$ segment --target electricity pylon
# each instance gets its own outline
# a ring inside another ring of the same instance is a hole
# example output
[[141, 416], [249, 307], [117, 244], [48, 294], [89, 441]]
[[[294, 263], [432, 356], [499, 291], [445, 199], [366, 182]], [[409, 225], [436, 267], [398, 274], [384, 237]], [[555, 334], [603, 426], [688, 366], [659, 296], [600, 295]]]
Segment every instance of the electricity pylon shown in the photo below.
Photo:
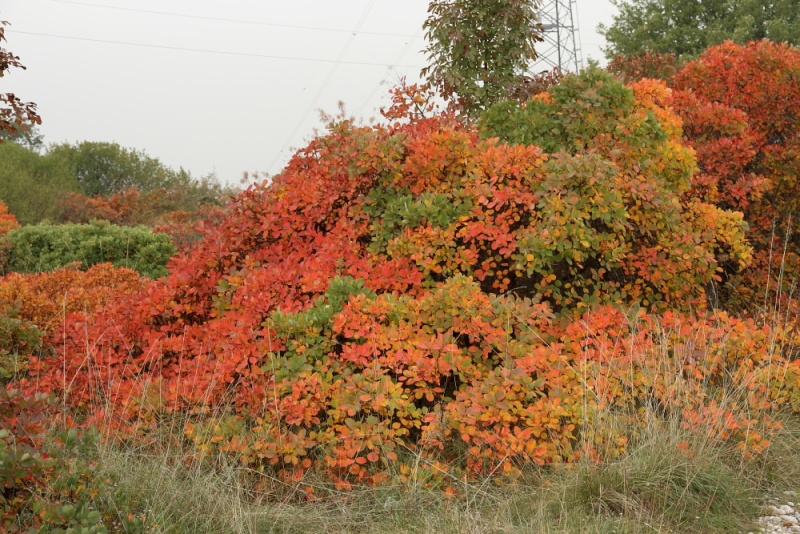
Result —
[[529, 72], [533, 74], [558, 68], [565, 73], [569, 72], [576, 73], [582, 68], [580, 41], [577, 24], [577, 0], [544, 0], [539, 11], [539, 21], [541, 25], [543, 42], [536, 44], [537, 60], [531, 65]]

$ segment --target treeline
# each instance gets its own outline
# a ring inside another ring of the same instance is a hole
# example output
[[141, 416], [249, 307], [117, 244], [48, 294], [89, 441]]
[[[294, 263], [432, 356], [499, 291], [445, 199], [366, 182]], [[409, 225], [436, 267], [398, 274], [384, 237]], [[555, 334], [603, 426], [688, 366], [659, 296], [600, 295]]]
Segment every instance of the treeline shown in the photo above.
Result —
[[39, 144], [17, 143], [13, 139], [0, 145], [0, 198], [21, 224], [34, 224], [45, 221], [54, 222], [85, 222], [93, 218], [104, 219], [123, 224], [157, 225], [166, 214], [176, 211], [197, 211], [203, 206], [220, 206], [226, 203], [235, 189], [221, 184], [214, 175], [196, 178], [183, 169], [175, 170], [143, 152], [107, 142], [88, 142], [55, 144], [44, 150], [36, 150]]
[[187, 246], [200, 236], [196, 228], [201, 221], [219, 216], [223, 207], [237, 191], [234, 187], [224, 185], [213, 175], [196, 178], [182, 168], [176, 170], [141, 151], [106, 142], [60, 143], [45, 148], [40, 134], [31, 126], [15, 135], [5, 135], [0, 144], [0, 201], [6, 221], [0, 246], [0, 273], [46, 271], [69, 265], [85, 268], [104, 262], [130, 267], [151, 277], [166, 274], [166, 263], [176, 250]]

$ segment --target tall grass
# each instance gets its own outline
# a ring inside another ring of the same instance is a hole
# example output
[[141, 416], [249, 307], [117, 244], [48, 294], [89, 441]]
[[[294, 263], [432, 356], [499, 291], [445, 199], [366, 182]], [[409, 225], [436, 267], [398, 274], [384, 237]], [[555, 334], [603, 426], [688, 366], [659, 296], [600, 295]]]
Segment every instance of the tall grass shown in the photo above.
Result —
[[800, 490], [800, 420], [787, 414], [786, 427], [773, 436], [773, 446], [758, 460], [742, 464], [738, 450], [683, 431], [673, 421], [647, 424], [626, 454], [614, 460], [527, 470], [521, 479], [501, 486], [490, 480], [460, 482], [456, 497], [421, 485], [395, 484], [340, 493], [320, 480], [302, 480], [320, 489], [318, 502], [303, 502], [297, 498], [296, 488], [267, 477], [257, 488], [253, 484], [255, 474], [223, 458], [212, 464], [193, 461], [192, 452], [166, 447], [158, 451], [104, 444], [96, 447], [100, 475], [117, 481], [113, 495], [99, 503], [107, 517], [135, 513], [145, 515], [144, 531], [165, 533], [354, 532], [506, 533], [513, 532], [571, 533], [576, 532], [617, 533], [640, 532], [745, 532], [751, 530], [765, 496], [780, 490]]

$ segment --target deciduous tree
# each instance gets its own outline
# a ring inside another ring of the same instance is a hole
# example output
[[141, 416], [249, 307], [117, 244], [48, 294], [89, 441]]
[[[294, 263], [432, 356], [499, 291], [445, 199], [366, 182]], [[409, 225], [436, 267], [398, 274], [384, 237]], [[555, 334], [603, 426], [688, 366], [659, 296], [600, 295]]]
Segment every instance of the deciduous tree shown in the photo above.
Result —
[[525, 71], [530, 62], [537, 57], [534, 47], [535, 42], [542, 40], [537, 22], [536, 10], [541, 0], [432, 0], [429, 6], [429, 15], [423, 26], [426, 32], [429, 65], [423, 69], [422, 74], [446, 98], [455, 100], [461, 108], [470, 114], [485, 108], [506, 95], [506, 87]]
[[156, 189], [190, 184], [191, 179], [190, 174], [182, 169], [176, 171], [168, 167], [156, 158], [152, 158], [142, 151], [123, 147], [116, 143], [85, 141], [74, 145], [67, 143], [52, 146], [48, 151], [48, 156], [65, 162], [71, 170], [85, 195], [90, 196], [100, 195], [105, 196], [135, 188], [142, 192], [148, 192]]
[[800, 0], [741, 0], [733, 2], [722, 0], [611, 0], [619, 11], [614, 17], [610, 26], [600, 26], [600, 31], [605, 37], [608, 43], [605, 53], [609, 59], [619, 54], [634, 55], [646, 52], [671, 53], [682, 55], [696, 56], [710, 46], [731, 40], [742, 44], [752, 40], [768, 39], [778, 42], [800, 43]]
[[[25, 125], [34, 124], [41, 124], [41, 119], [36, 110], [36, 104], [23, 102], [14, 93], [0, 93], [0, 130], [11, 135], [18, 135]], [[0, 77], [4, 76], [7, 71], [12, 68], [25, 68], [20, 61], [19, 57], [0, 47]], [[9, 23], [5, 21], [0, 21], [0, 46], [5, 40], [5, 27]]]

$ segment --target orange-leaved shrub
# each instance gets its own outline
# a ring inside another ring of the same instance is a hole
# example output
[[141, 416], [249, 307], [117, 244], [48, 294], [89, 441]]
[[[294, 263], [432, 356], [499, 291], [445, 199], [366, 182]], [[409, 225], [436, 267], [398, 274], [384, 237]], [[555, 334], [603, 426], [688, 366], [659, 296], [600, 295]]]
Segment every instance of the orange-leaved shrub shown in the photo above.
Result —
[[1, 238], [15, 228], [20, 226], [16, 217], [12, 214], [8, 212], [8, 206], [0, 200], [0, 263], [2, 263], [8, 253], [8, 244]]
[[533, 260], [552, 254], [545, 265], [573, 295], [562, 302], [569, 305], [581, 300], [588, 304], [600, 302], [617, 305], [636, 302], [655, 309], [700, 309], [706, 304], [706, 288], [726, 272], [736, 272], [750, 261], [750, 249], [744, 242], [744, 227], [741, 213], [724, 210], [699, 198], [687, 197], [696, 167], [694, 154], [681, 144], [681, 121], [671, 110], [671, 93], [664, 83], [649, 79], [625, 88], [608, 73], [594, 69], [581, 76], [568, 77], [563, 83], [527, 103], [506, 102], [489, 110], [483, 120], [483, 135], [497, 137], [518, 147], [541, 146], [557, 155], [550, 161], [584, 161], [602, 158], [607, 170], [588, 179], [575, 163], [556, 170], [539, 203], [546, 224], [531, 238], [534, 243], [544, 241], [544, 251], [532, 250]]
[[784, 309], [800, 271], [800, 259], [796, 253], [800, 239], [795, 229], [800, 206], [797, 177], [800, 171], [800, 49], [786, 44], [758, 41], [743, 45], [727, 42], [709, 49], [673, 76], [672, 85], [682, 93], [679, 112], [687, 124], [687, 140], [697, 151], [703, 179], [711, 178], [711, 183], [700, 186], [710, 190], [717, 189], [715, 204], [741, 210], [750, 227], [748, 238], [756, 251], [751, 267], [732, 280], [727, 289], [736, 305], [751, 308], [752, 313], [771, 308]]
[[109, 301], [139, 290], [145, 283], [144, 278], [135, 271], [125, 268], [116, 268], [107, 263], [94, 265], [85, 271], [67, 268], [47, 273], [26, 274], [12, 273], [0, 278], [0, 312], [31, 323], [48, 336], [54, 334], [61, 325], [66, 314], [76, 312], [90, 314]]
[[8, 206], [0, 200], [0, 237], [6, 234], [13, 229], [19, 226], [19, 223], [14, 215], [8, 212]]
[[797, 110], [800, 105], [800, 50], [790, 45], [773, 43], [765, 40], [741, 45], [730, 42], [711, 47], [698, 58], [677, 69], [673, 58], [668, 55], [648, 54], [631, 58], [618, 57], [609, 65], [609, 69], [630, 83], [648, 77], [665, 78], [673, 90], [670, 105], [682, 120], [684, 141], [695, 150], [700, 171], [693, 176], [690, 190], [683, 195], [687, 199], [699, 199], [722, 208], [741, 211], [749, 228], [747, 237], [754, 249], [754, 258], [748, 268], [738, 273], [728, 272], [715, 297], [720, 306], [756, 313], [772, 310], [799, 310], [795, 304], [789, 305], [800, 266], [797, 249], [796, 215], [799, 207], [796, 182], [800, 166], [800, 141]]
[[101, 264], [87, 270], [63, 269], [48, 273], [30, 274], [11, 274], [0, 278], [0, 532], [21, 532], [33, 528], [82, 526], [103, 529], [99, 513], [79, 502], [92, 499], [109, 484], [93, 475], [95, 467], [90, 459], [78, 457], [77, 445], [92, 435], [68, 430], [53, 439], [47, 433], [54, 423], [71, 424], [73, 419], [61, 410], [51, 388], [26, 379], [29, 364], [52, 356], [54, 348], [62, 341], [58, 331], [70, 314], [86, 317], [110, 301], [141, 289], [147, 280], [132, 270]]
[[95, 314], [67, 314], [56, 355], [32, 359], [26, 384], [54, 392], [108, 431], [131, 439], [156, 429], [166, 416], [181, 416], [186, 440], [202, 455], [231, 454], [249, 466], [297, 480], [310, 470], [325, 473], [343, 488], [355, 481], [378, 484], [395, 471], [406, 477], [421, 456], [431, 479], [447, 485], [447, 471], [515, 473], [525, 463], [544, 464], [617, 455], [636, 435], [634, 426], [593, 425], [607, 417], [636, 419], [647, 413], [674, 414], [687, 428], [700, 427], [713, 439], [735, 441], [747, 456], [767, 446], [765, 410], [798, 404], [798, 373], [791, 354], [774, 350], [793, 341], [794, 333], [717, 313], [692, 317], [706, 308], [708, 283], [747, 264], [750, 253], [741, 216], [698, 199], [686, 200], [696, 166], [693, 153], [681, 144], [681, 122], [668, 106], [668, 89], [654, 81], [627, 88], [607, 74], [594, 70], [567, 79], [525, 104], [505, 103], [491, 111], [481, 131], [445, 115], [420, 117], [411, 89], [398, 92], [393, 112], [389, 126], [357, 127], [345, 120], [298, 152], [280, 175], [241, 194], [217, 226], [204, 228], [204, 238], [190, 251], [170, 260], [170, 275], [110, 301]]

